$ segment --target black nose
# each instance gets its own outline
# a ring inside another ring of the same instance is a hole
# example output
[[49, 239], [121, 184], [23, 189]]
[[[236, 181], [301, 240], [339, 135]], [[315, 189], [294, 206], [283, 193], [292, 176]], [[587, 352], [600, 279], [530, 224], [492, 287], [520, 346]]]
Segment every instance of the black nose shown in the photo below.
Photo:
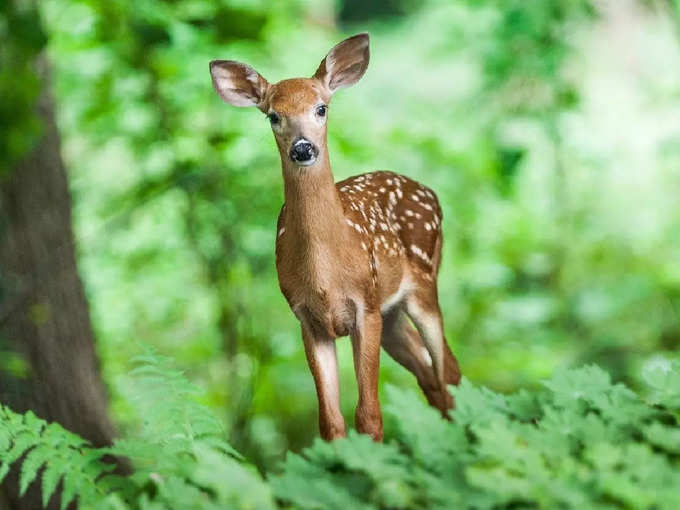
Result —
[[302, 162], [307, 162], [315, 158], [317, 154], [317, 150], [315, 146], [310, 142], [304, 139], [300, 139], [293, 144], [289, 153], [290, 157], [293, 161]]

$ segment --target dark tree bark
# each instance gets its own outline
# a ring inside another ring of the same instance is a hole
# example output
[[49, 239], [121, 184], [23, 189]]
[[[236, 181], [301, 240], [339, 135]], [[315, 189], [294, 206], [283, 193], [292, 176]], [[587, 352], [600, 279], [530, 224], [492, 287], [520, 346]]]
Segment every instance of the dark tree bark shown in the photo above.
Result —
[[[25, 360], [27, 366], [26, 375], [11, 374], [6, 370], [0, 371], [0, 401], [19, 413], [31, 409], [40, 417], [49, 421], [55, 421], [97, 445], [109, 444], [113, 436], [113, 427], [107, 415], [107, 400], [94, 348], [94, 339], [86, 298], [76, 267], [74, 238], [71, 223], [71, 204], [65, 169], [60, 154], [60, 142], [55, 120], [47, 66], [41, 58], [37, 65], [42, 81], [42, 90], [37, 106], [43, 126], [41, 138], [31, 151], [6, 175], [0, 177], [0, 357], [12, 351]], [[6, 504], [13, 508], [41, 508], [36, 482], [30, 495], [18, 499], [15, 468], [5, 484]]]

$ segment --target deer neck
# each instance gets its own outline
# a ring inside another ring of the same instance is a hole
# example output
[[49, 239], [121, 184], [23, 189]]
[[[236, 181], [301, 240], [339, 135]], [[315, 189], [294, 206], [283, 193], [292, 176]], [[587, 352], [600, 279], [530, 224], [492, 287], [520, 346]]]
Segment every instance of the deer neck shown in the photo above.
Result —
[[289, 239], [298, 244], [298, 249], [321, 247], [325, 249], [340, 245], [345, 231], [345, 218], [340, 198], [336, 189], [327, 152], [323, 150], [321, 160], [311, 167], [299, 167], [286, 158], [282, 158], [285, 201], [285, 222], [286, 230], [291, 234]]

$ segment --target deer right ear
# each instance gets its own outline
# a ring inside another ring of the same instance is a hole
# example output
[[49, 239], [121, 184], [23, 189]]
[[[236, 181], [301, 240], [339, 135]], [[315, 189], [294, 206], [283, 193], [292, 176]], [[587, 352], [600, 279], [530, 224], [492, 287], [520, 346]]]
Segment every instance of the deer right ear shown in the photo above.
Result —
[[333, 47], [321, 63], [314, 76], [324, 84], [331, 94], [338, 89], [352, 85], [362, 77], [368, 66], [370, 54], [369, 47], [369, 34], [361, 33], [344, 40]]
[[215, 60], [210, 63], [210, 71], [214, 88], [223, 100], [235, 106], [256, 106], [262, 110], [264, 100], [269, 84], [260, 74], [251, 67], [239, 62], [228, 60]]

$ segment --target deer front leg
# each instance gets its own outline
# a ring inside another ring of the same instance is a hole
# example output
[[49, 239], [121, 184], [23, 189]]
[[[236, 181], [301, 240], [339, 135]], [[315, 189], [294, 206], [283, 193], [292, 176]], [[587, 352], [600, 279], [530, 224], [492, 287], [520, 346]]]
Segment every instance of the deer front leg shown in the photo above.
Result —
[[358, 431], [369, 435], [376, 441], [382, 441], [383, 435], [383, 426], [378, 394], [379, 363], [382, 325], [382, 319], [379, 312], [364, 313], [360, 306], [356, 318], [356, 325], [352, 334], [352, 342], [355, 371], [358, 384], [359, 396], [355, 417], [355, 426]]
[[340, 410], [338, 369], [335, 343], [334, 339], [324, 336], [314, 335], [310, 328], [306, 326], [303, 321], [302, 328], [302, 335], [308, 364], [313, 376], [317, 392], [319, 407], [319, 427], [321, 437], [327, 441], [346, 436], [344, 420]]

